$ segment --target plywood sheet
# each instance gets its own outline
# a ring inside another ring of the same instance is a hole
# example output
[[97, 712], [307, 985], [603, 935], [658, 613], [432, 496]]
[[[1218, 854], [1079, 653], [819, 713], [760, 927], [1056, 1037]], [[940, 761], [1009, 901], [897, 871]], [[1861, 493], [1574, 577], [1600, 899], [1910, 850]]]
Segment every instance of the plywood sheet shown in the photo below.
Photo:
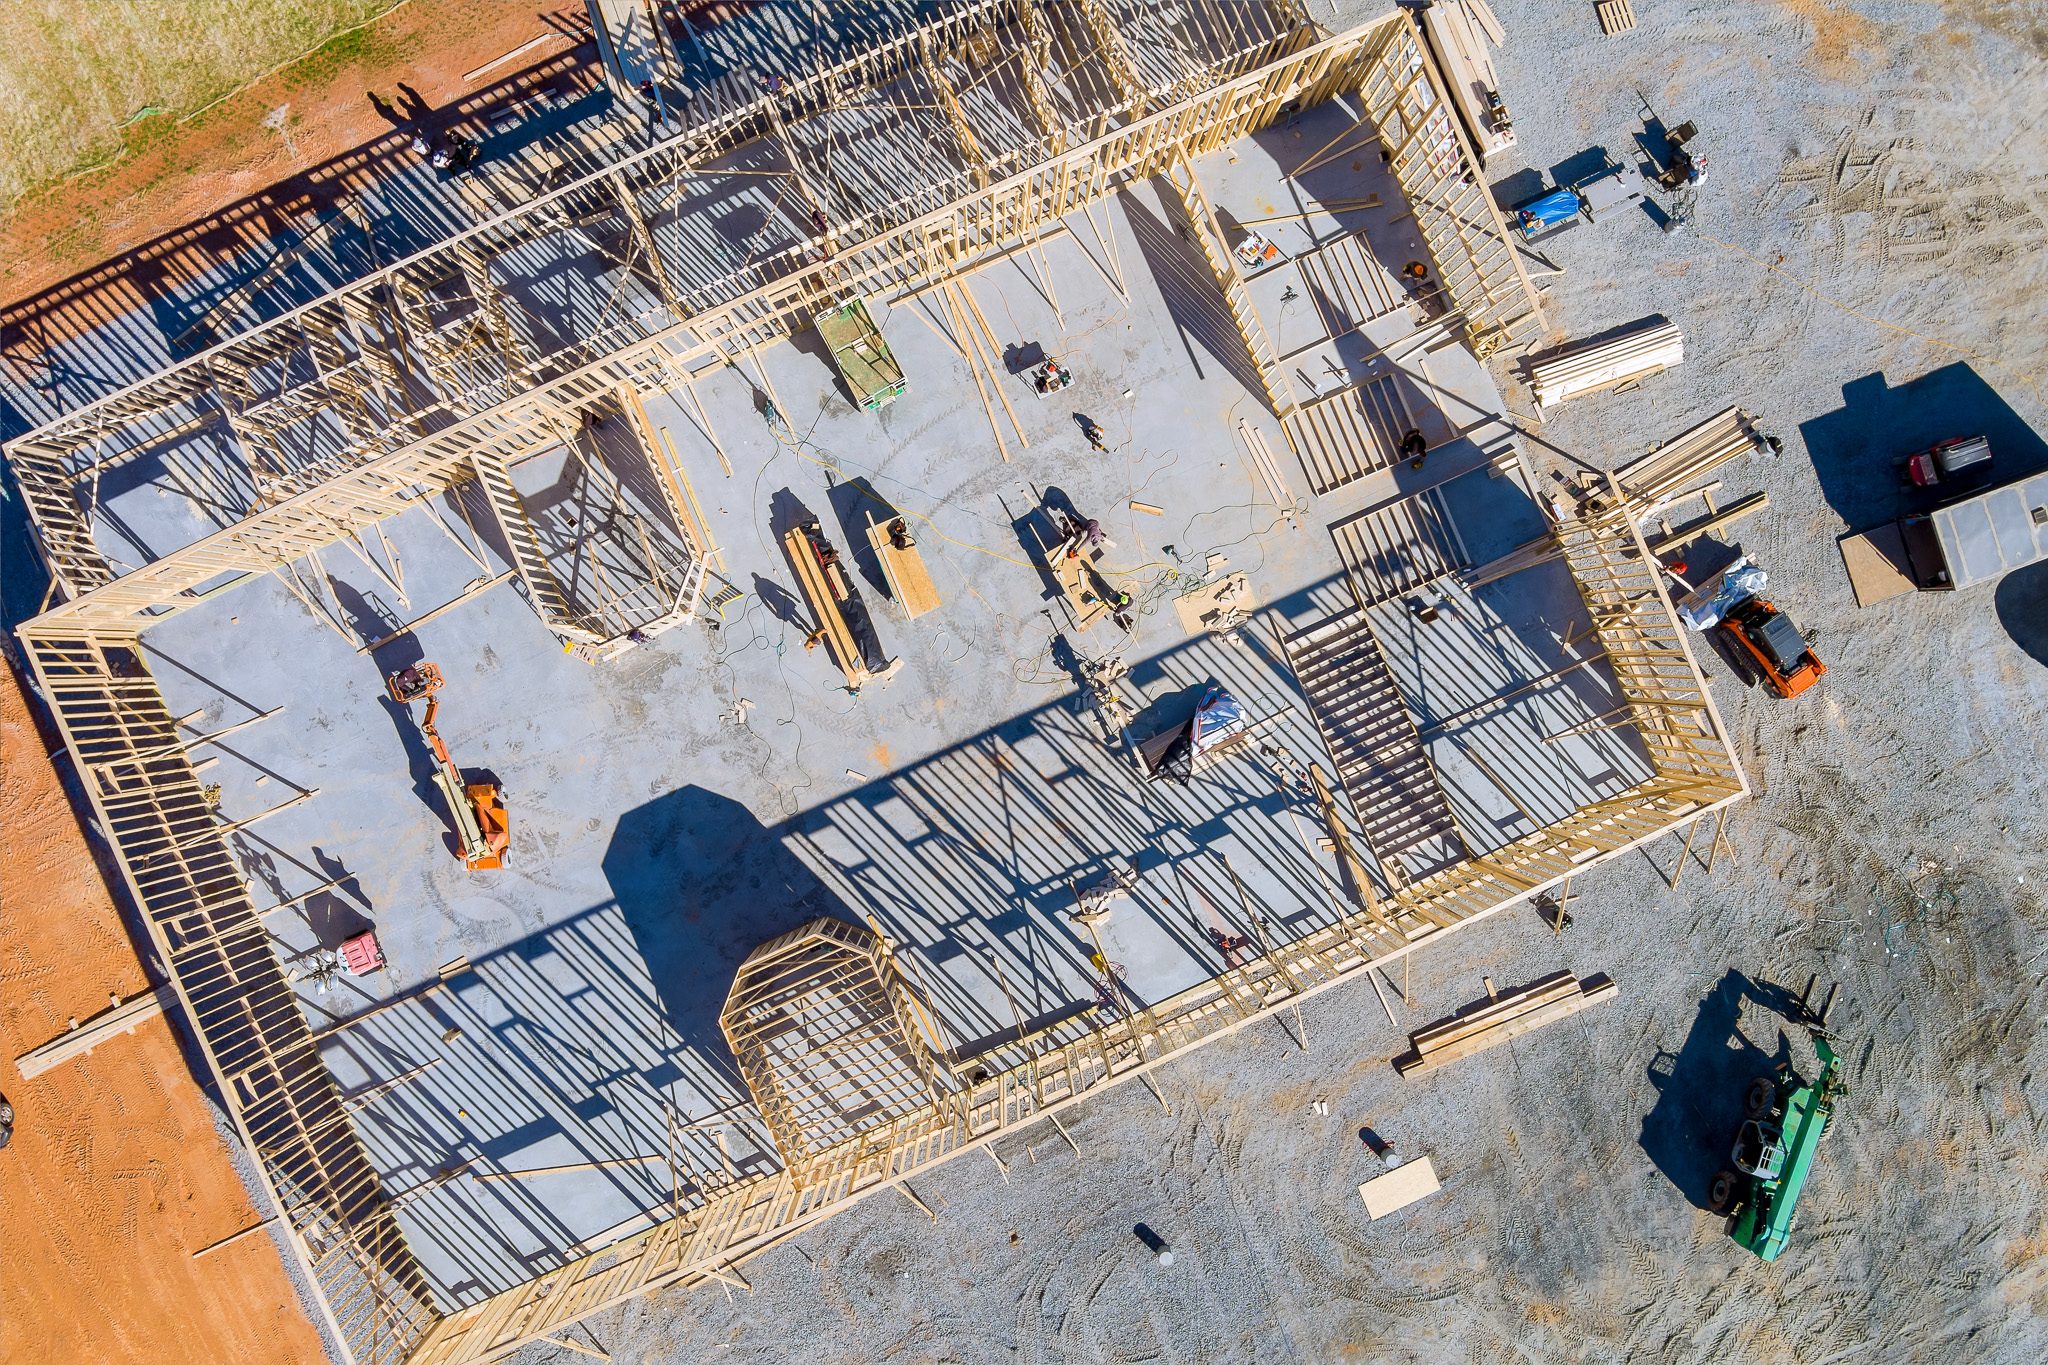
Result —
[[1429, 1158], [1423, 1157], [1409, 1162], [1361, 1184], [1358, 1189], [1369, 1216], [1376, 1221], [1439, 1191], [1440, 1183]]
[[1863, 534], [1842, 537], [1838, 544], [1859, 607], [1867, 607], [1916, 590], [1901, 533], [1895, 522]]
[[892, 596], [910, 620], [936, 609], [942, 602], [914, 540], [908, 548], [899, 549], [891, 541], [887, 523], [874, 522], [871, 517], [867, 535], [883, 570]]
[[1245, 573], [1237, 572], [1195, 591], [1174, 599], [1175, 612], [1189, 636], [1204, 634], [1232, 612], [1252, 613], [1260, 605]]

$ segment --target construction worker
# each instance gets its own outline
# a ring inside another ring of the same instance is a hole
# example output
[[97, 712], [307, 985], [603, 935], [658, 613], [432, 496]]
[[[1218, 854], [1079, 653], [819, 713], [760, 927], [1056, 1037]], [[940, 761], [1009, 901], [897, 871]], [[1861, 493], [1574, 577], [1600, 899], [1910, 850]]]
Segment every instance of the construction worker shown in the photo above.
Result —
[[1114, 543], [1107, 538], [1098, 520], [1089, 519], [1078, 525], [1070, 521], [1064, 523], [1068, 533], [1061, 546], [1062, 558], [1071, 559], [1078, 558], [1083, 549], [1098, 553], [1102, 550], [1114, 547]]
[[434, 150], [429, 159], [434, 169], [446, 173], [459, 172], [474, 163], [480, 151], [481, 143], [458, 132], [451, 132], [443, 145]]
[[1411, 428], [1402, 436], [1399, 448], [1401, 455], [1410, 459], [1411, 468], [1422, 469], [1428, 450], [1427, 440], [1419, 429]]

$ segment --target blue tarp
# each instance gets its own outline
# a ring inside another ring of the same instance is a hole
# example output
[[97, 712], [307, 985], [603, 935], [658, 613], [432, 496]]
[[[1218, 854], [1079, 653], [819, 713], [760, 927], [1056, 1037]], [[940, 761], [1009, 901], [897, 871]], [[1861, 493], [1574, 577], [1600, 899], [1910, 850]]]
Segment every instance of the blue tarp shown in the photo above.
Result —
[[1561, 188], [1552, 191], [1520, 207], [1516, 212], [1516, 223], [1525, 236], [1531, 236], [1572, 218], [1580, 211], [1580, 198], [1574, 190]]

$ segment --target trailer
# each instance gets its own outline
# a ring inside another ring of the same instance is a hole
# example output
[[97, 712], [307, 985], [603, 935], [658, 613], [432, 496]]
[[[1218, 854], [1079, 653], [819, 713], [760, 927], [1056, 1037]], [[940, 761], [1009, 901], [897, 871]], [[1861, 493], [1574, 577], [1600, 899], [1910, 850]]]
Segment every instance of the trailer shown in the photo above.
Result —
[[1624, 207], [1641, 199], [1642, 194], [1623, 168], [1611, 166], [1571, 185], [1547, 191], [1515, 209], [1510, 220], [1527, 241], [1533, 241], [1584, 221], [1597, 224]]
[[907, 389], [905, 376], [861, 299], [854, 297], [816, 315], [813, 321], [853, 399], [865, 410], [876, 411], [901, 397]]
[[1994, 582], [2013, 570], [2048, 559], [2048, 472], [1966, 497], [1928, 511], [1910, 514], [1871, 531], [1843, 537], [1838, 544], [1860, 608], [1915, 591], [1944, 591], [1970, 589]]

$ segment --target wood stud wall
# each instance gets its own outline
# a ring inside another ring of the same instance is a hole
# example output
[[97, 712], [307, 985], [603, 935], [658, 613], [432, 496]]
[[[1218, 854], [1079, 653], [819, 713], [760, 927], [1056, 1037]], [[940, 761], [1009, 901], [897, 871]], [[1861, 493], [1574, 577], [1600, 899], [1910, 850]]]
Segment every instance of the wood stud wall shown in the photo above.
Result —
[[741, 966], [720, 1017], [721, 1027], [785, 1163], [797, 1181], [808, 1180], [814, 1157], [860, 1132], [929, 1107], [941, 1092], [943, 1071], [919, 1021], [924, 1015], [883, 941], [872, 929], [823, 917], [756, 948]]
[[1368, 118], [1380, 134], [1380, 147], [1411, 208], [1451, 310], [1461, 315], [1467, 342], [1481, 358], [1526, 347], [1539, 338], [1545, 326], [1538, 295], [1511, 243], [1485, 180], [1477, 173], [1478, 160], [1444, 94], [1441, 78], [1412, 24], [1403, 22], [1376, 27], [1359, 92]]
[[73, 756], [100, 829], [107, 839], [245, 1144], [260, 1157], [256, 1167], [280, 1210], [292, 1244], [309, 1273], [330, 1326], [363, 1365], [401, 1361], [436, 1315], [436, 1302], [392, 1217], [383, 1184], [362, 1146], [246, 888], [242, 872], [154, 680], [143, 665], [138, 642], [31, 638], [25, 642], [28, 660]]

